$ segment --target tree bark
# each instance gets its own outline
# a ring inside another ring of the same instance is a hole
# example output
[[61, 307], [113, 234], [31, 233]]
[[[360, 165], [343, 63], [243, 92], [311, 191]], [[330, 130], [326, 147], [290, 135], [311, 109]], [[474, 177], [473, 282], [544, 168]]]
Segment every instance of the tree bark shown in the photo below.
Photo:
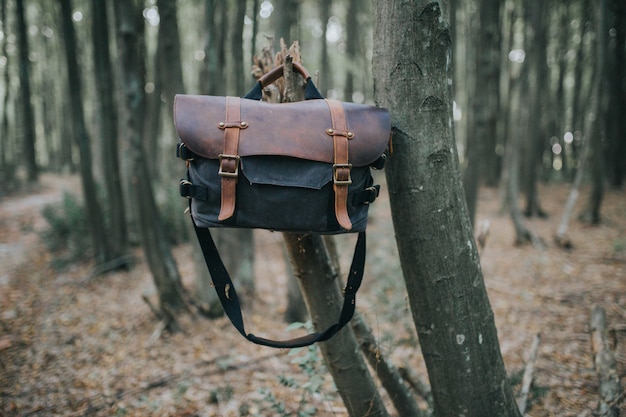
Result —
[[318, 87], [323, 96], [327, 97], [327, 92], [333, 86], [332, 75], [328, 50], [328, 43], [326, 38], [327, 34], [328, 20], [329, 22], [332, 3], [332, 0], [322, 0], [319, 5], [319, 12], [322, 25], [321, 48], [321, 59], [320, 57], [321, 65], [319, 83]]
[[599, 393], [600, 399], [598, 407], [598, 415], [605, 417], [619, 417], [620, 413], [620, 404], [623, 400], [624, 392], [622, 389], [618, 372], [614, 353], [611, 347], [607, 336], [606, 319], [606, 311], [597, 305], [592, 312], [590, 321], [592, 350], [594, 355], [594, 364], [599, 380]]
[[113, 72], [110, 55], [108, 24], [109, 20], [107, 6], [105, 0], [92, 0], [92, 33], [94, 56], [95, 79], [99, 108], [99, 129], [103, 163], [103, 174], [106, 190], [108, 210], [110, 222], [109, 228], [110, 232], [109, 240], [112, 260], [126, 255], [129, 247], [126, 223], [125, 208], [119, 159], [118, 136], [118, 121], [113, 88]]
[[359, 37], [359, 33], [358, 14], [360, 6], [358, 0], [348, 0], [348, 6], [346, 21], [346, 44], [345, 55], [347, 59], [346, 77], [344, 87], [344, 100], [349, 102], [353, 100], [353, 95], [355, 88], [355, 75], [359, 69], [356, 65]]
[[435, 415], [444, 416], [461, 415], [486, 417], [520, 416], [506, 374], [498, 343], [496, 327], [485, 287], [460, 179], [460, 171], [453, 129], [451, 86], [452, 75], [451, 44], [447, 16], [441, 13], [439, 2], [419, 1], [408, 3], [377, 0], [375, 4], [374, 73], [376, 102], [390, 110], [394, 128], [393, 153], [386, 168], [392, 214], [401, 263], [414, 321], [431, 382]]
[[606, 81], [606, 52], [608, 48], [607, 35], [608, 31], [607, 24], [607, 0], [601, 0], [599, 5], [595, 6], [596, 18], [596, 32], [597, 36], [595, 48], [596, 52], [595, 59], [593, 90], [591, 94], [596, 96], [593, 100], [594, 107], [588, 109], [592, 118], [590, 128], [593, 134], [590, 138], [590, 170], [592, 182], [592, 189], [588, 201], [586, 210], [582, 217], [597, 226], [601, 220], [601, 206], [604, 195], [604, 178], [603, 137], [605, 133], [607, 105], [606, 99], [609, 94], [607, 89], [612, 88]]
[[278, 0], [274, 2], [275, 7], [271, 17], [273, 27], [275, 31], [274, 36], [274, 41], [275, 47], [280, 47], [280, 39], [284, 39], [285, 44], [290, 44], [292, 40], [301, 39], [298, 28], [300, 5], [300, 0]]
[[[3, 79], [5, 87], [2, 105], [2, 113], [0, 116], [0, 179], [5, 184], [10, 184], [14, 182], [14, 167], [17, 161], [12, 160], [9, 156], [11, 153], [11, 144], [9, 140], [10, 136], [9, 111], [10, 87], [10, 72], [5, 69]], [[2, 25], [2, 30], [5, 34], [8, 33], [7, 16], [7, 2], [3, 0], [0, 4], [0, 22]], [[5, 36], [2, 40], [2, 55], [5, 59], [5, 67], [9, 69], [10, 59], [8, 52], [8, 42]]]
[[94, 253], [94, 257], [99, 264], [110, 260], [109, 249], [103, 220], [102, 211], [97, 199], [96, 190], [96, 183], [93, 177], [91, 147], [89, 135], [85, 123], [82, 99], [82, 85], [77, 58], [76, 36], [72, 20], [72, 9], [71, 0], [60, 0], [61, 8], [61, 16], [67, 66], [68, 83], [70, 87], [70, 104], [71, 108], [73, 133], [80, 156], [80, 170], [82, 190], [87, 212], [87, 218], [89, 225]]
[[20, 99], [21, 105], [20, 112], [22, 117], [21, 126], [23, 133], [22, 143], [23, 161], [26, 167], [27, 179], [30, 182], [34, 182], [38, 179], [39, 169], [36, 159], [35, 142], [36, 142], [35, 121], [31, 93], [31, 82], [29, 52], [30, 52], [26, 22], [24, 11], [24, 0], [16, 0], [17, 39], [18, 37], [19, 58]]
[[615, 188], [621, 188], [626, 177], [626, 142], [623, 137], [626, 127], [626, 118], [622, 116], [626, 113], [626, 54], [624, 46], [626, 42], [626, 6], [622, 0], [610, 0], [608, 4], [610, 20], [608, 27], [613, 29], [610, 33], [606, 75], [607, 74], [609, 101], [606, 117], [607, 123], [608, 167], [607, 171], [610, 184]]
[[123, 89], [126, 111], [125, 129], [131, 161], [132, 171], [129, 175], [136, 203], [139, 230], [145, 255], [157, 289], [162, 316], [167, 327], [171, 330], [177, 330], [175, 314], [183, 307], [182, 286], [175, 261], [170, 250], [154, 198], [151, 179], [145, 157], [142, 133], [145, 108], [145, 95], [144, 91], [145, 77], [145, 51], [142, 43], [144, 22], [141, 13], [141, 3], [134, 0], [116, 0], [114, 4]]
[[463, 178], [463, 182], [470, 219], [474, 224], [480, 179], [484, 178], [489, 185], [494, 185], [498, 178], [495, 160], [495, 152], [497, 140], [497, 126], [499, 107], [500, 50], [501, 46], [500, 35], [500, 0], [481, 0], [479, 7], [479, 19], [478, 32], [473, 43], [475, 50], [475, 82], [472, 109], [473, 113], [471, 130], [467, 139], [466, 152], [467, 164]]
[[543, 111], [545, 107], [546, 97], [541, 97], [549, 91], [547, 87], [548, 73], [546, 51], [547, 51], [546, 16], [547, 11], [546, 2], [524, 1], [526, 24], [526, 36], [523, 48], [527, 51], [526, 59], [523, 65], [527, 66], [526, 88], [524, 88], [528, 110], [528, 122], [525, 130], [527, 139], [522, 142], [526, 147], [524, 177], [522, 182], [526, 198], [526, 207], [524, 214], [529, 217], [546, 217], [547, 215], [541, 207], [537, 185], [543, 154], [543, 150], [546, 139], [543, 135]]
[[232, 22], [230, 26], [231, 30], [230, 38], [232, 47], [231, 48], [232, 52], [235, 94], [239, 95], [243, 95], [246, 84], [245, 82], [248, 78], [244, 71], [243, 36], [244, 20], [246, 12], [246, 0], [236, 0], [235, 5]]
[[[315, 331], [321, 331], [336, 322], [343, 303], [343, 297], [337, 283], [338, 277], [335, 272], [321, 236], [317, 235], [303, 235], [284, 233], [284, 239], [290, 255], [291, 261], [310, 314]], [[345, 327], [329, 340], [319, 345], [327, 367], [332, 376], [338, 391], [351, 417], [372, 416], [388, 416], [387, 412], [362, 356], [358, 352], [359, 348], [354, 333], [350, 327]]]

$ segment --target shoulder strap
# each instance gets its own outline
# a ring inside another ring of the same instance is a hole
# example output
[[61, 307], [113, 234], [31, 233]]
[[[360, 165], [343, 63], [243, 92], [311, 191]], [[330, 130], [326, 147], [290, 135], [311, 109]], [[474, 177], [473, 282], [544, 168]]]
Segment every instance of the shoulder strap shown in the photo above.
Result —
[[366, 251], [366, 236], [364, 231], [359, 233], [351, 266], [344, 292], [344, 301], [338, 322], [332, 325], [320, 333], [315, 332], [305, 336], [282, 341], [277, 341], [258, 337], [251, 333], [245, 333], [240, 303], [234, 285], [222, 260], [208, 228], [199, 228], [194, 224], [194, 228], [203, 253], [206, 264], [213, 281], [214, 287], [226, 314], [239, 333], [251, 342], [261, 345], [277, 348], [293, 348], [307, 346], [314, 343], [328, 340], [347, 324], [351, 319], [355, 310], [355, 301], [356, 293], [361, 284], [364, 270]]

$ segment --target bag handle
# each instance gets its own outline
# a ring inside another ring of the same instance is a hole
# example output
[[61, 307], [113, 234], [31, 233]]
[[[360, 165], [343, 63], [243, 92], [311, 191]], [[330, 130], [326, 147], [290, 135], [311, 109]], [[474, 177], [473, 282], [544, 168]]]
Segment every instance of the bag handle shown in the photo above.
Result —
[[361, 285], [364, 269], [366, 250], [366, 236], [364, 231], [359, 233], [351, 266], [344, 292], [344, 301], [338, 322], [332, 325], [321, 333], [315, 332], [304, 336], [282, 341], [278, 341], [259, 337], [245, 331], [240, 303], [234, 285], [222, 260], [208, 228], [200, 228], [196, 226], [194, 221], [194, 227], [207, 267], [212, 278], [215, 290], [227, 316], [240, 334], [250, 341], [256, 344], [275, 348], [294, 348], [308, 346], [314, 343], [328, 340], [346, 325], [351, 319], [355, 311], [356, 293]]
[[[280, 78], [284, 76], [284, 68], [285, 64], [281, 64], [281, 65], [273, 69], [258, 79], [262, 86], [264, 88], [271, 84]], [[304, 80], [308, 80], [311, 78], [307, 70], [299, 63], [293, 62], [292, 64], [294, 70], [303, 76]]]
[[[284, 75], [284, 63], [260, 77], [255, 85], [243, 98], [255, 100], [261, 100], [263, 89], [280, 78]], [[293, 62], [292, 64], [295, 71], [302, 75], [307, 83], [305, 89], [304, 100], [317, 99], [325, 99], [313, 82], [309, 73], [301, 64]]]

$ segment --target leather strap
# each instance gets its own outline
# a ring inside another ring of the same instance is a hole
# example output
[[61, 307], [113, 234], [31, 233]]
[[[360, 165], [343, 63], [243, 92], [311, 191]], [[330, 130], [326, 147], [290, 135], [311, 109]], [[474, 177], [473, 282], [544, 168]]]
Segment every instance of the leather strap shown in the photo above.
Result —
[[259, 337], [245, 331], [240, 303], [234, 285], [222, 260], [208, 228], [199, 228], [194, 224], [194, 228], [203, 253], [204, 258], [213, 282], [215, 289], [226, 314], [234, 326], [244, 338], [252, 342], [260, 345], [277, 348], [296, 348], [310, 345], [314, 343], [328, 340], [346, 325], [351, 319], [355, 310], [356, 294], [361, 284], [364, 270], [366, 251], [366, 235], [364, 231], [359, 233], [351, 266], [344, 292], [344, 301], [338, 322], [330, 326], [321, 333], [316, 332], [300, 337], [282, 341], [278, 341]]
[[349, 151], [348, 141], [354, 139], [354, 133], [348, 130], [346, 116], [341, 102], [336, 100], [326, 99], [331, 114], [332, 126], [326, 129], [326, 133], [333, 138], [334, 144], [333, 186], [335, 198], [334, 206], [336, 218], [340, 226], [346, 230], [351, 230], [352, 224], [347, 209], [348, 187], [351, 183], [349, 157]]
[[[263, 88], [271, 84], [283, 76], [284, 72], [284, 64], [282, 64], [262, 76], [258, 81]], [[295, 71], [301, 74], [305, 81], [311, 77], [308, 72], [300, 63], [293, 62], [292, 64]]]
[[219, 155], [220, 163], [219, 174], [222, 178], [221, 183], [221, 206], [218, 220], [223, 221], [228, 219], [233, 216], [235, 210], [236, 200], [236, 186], [238, 178], [240, 158], [238, 152], [240, 129], [244, 129], [248, 127], [247, 123], [240, 120], [240, 97], [227, 97], [226, 102], [226, 117], [225, 121], [219, 123], [218, 127], [224, 131], [224, 149], [223, 153]]

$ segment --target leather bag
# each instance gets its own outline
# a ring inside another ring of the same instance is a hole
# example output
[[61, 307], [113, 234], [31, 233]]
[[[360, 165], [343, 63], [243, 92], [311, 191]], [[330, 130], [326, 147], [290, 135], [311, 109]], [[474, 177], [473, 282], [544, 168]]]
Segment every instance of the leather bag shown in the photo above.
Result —
[[[354, 297], [362, 278], [365, 259], [365, 233], [369, 206], [378, 196], [379, 186], [373, 184], [370, 168], [382, 168], [390, 136], [391, 124], [389, 113], [384, 109], [366, 105], [324, 99], [313, 83], [305, 68], [294, 63], [294, 68], [306, 79], [305, 101], [275, 104], [260, 101], [263, 88], [280, 78], [284, 72], [282, 66], [264, 75], [244, 98], [192, 95], [176, 95], [174, 105], [174, 119], [177, 133], [181, 140], [177, 147], [177, 156], [187, 162], [187, 178], [180, 181], [180, 194], [190, 199], [191, 217], [216, 290], [227, 315], [242, 335], [255, 343], [279, 348], [304, 346], [330, 338], [351, 319], [354, 309]], [[232, 227], [257, 228], [288, 232], [331, 234], [354, 232], [359, 233], [340, 320], [324, 332], [282, 342], [257, 337], [245, 332], [238, 299], [232, 282], [220, 258], [209, 231], [212, 227]]]

